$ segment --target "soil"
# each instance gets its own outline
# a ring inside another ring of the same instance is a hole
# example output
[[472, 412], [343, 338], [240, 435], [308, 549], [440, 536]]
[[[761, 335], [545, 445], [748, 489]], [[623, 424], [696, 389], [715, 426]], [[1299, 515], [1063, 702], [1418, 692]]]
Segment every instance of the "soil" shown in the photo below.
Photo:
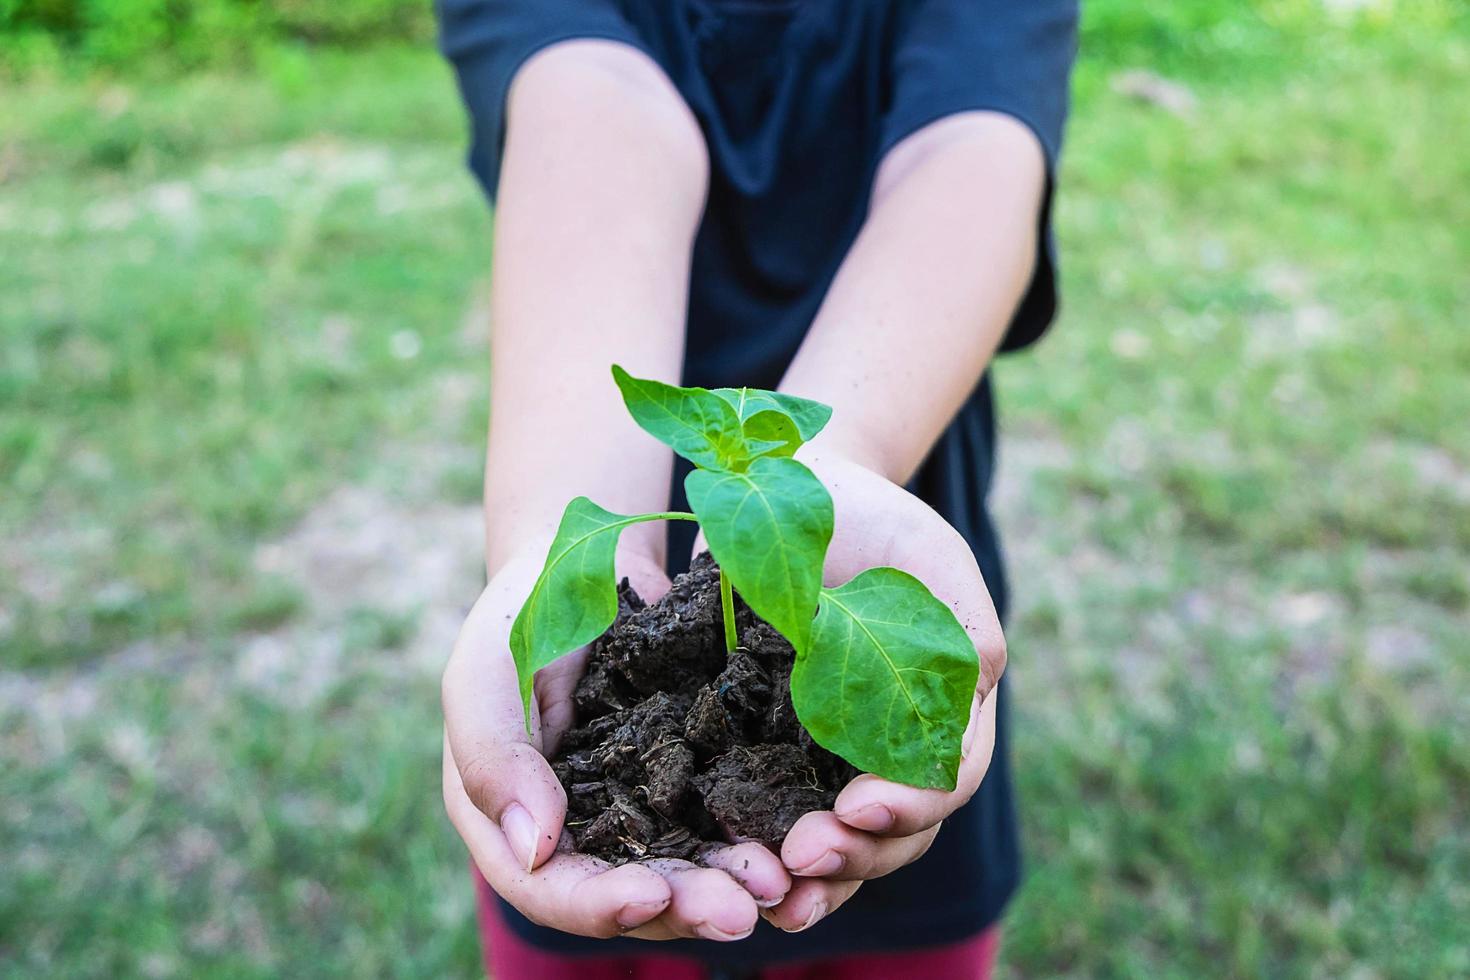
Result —
[[579, 723], [563, 737], [552, 766], [568, 795], [567, 827], [579, 850], [618, 864], [645, 858], [690, 858], [705, 842], [759, 841], [777, 848], [797, 819], [808, 811], [830, 809], [839, 791], [858, 771], [815, 743], [795, 715], [788, 685], [795, 654], [789, 642], [736, 599], [739, 649], [726, 654], [716, 565], [706, 552], [653, 604], [645, 604], [625, 579], [619, 586], [619, 613], [613, 624], [591, 647], [586, 673], [574, 691]]

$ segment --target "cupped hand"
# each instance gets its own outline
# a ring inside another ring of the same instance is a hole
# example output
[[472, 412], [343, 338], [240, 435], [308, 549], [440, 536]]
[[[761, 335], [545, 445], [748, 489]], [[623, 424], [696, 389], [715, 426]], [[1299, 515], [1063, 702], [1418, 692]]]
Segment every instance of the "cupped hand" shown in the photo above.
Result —
[[[596, 937], [627, 935], [644, 939], [701, 938], [726, 941], [745, 937], [754, 928], [760, 908], [779, 906], [792, 882], [780, 859], [758, 843], [707, 848], [695, 862], [664, 860], [618, 866], [573, 851], [563, 829], [567, 799], [547, 760], [574, 719], [573, 690], [585, 667], [586, 651], [565, 656], [536, 674], [531, 737], [526, 734], [514, 665], [507, 645], [511, 626], [544, 561], [545, 547], [523, 549], [494, 576], [467, 617], [443, 677], [442, 693], [445, 722], [443, 789], [446, 811], [492, 889], [532, 921], [573, 934]], [[670, 586], [658, 562], [645, 555], [619, 554], [619, 571], [650, 601]]]
[[998, 619], [973, 553], [959, 533], [925, 503], [874, 471], [836, 454], [804, 459], [829, 489], [835, 504], [835, 530], [824, 568], [825, 585], [836, 586], [871, 567], [890, 564], [914, 575], [953, 609], [974, 643], [981, 662], [977, 689], [965, 735], [955, 791], [911, 788], [864, 773], [840, 792], [831, 811], [809, 812], [796, 822], [781, 848], [781, 859], [795, 880], [782, 902], [760, 913], [778, 927], [794, 932], [809, 927], [845, 902], [865, 880], [883, 876], [918, 859], [929, 849], [943, 820], [973, 795], [988, 768], [994, 745], [996, 717], [995, 686], [1005, 666], [1005, 645]]

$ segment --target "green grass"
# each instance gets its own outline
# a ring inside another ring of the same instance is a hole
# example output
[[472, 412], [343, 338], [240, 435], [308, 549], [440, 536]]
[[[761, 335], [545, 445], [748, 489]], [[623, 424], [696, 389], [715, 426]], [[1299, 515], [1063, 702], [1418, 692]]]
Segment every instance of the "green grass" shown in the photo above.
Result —
[[[1427, 2], [1328, 17], [1307, 3], [1177, 4], [1155, 11], [1097, 0], [1089, 18], [1059, 209], [1066, 311], [1046, 343], [998, 368], [1005, 430], [1000, 501], [1018, 600], [1011, 625], [1017, 756], [1030, 877], [1008, 920], [1004, 960], [1011, 976], [1465, 976], [1470, 967], [1470, 734], [1470, 329], [1469, 29], [1458, 7]], [[488, 218], [461, 166], [462, 126], [449, 73], [425, 51], [303, 52], [268, 47], [249, 74], [35, 77], [0, 98], [0, 876], [0, 976], [474, 975], [478, 969], [465, 857], [438, 808], [436, 669], [476, 583], [474, 500], [484, 419], [484, 348], [475, 327], [489, 255]], [[1198, 105], [1183, 117], [1115, 91], [1119, 71], [1149, 67], [1190, 88]]]
[[[454, 150], [461, 122], [443, 68], [423, 55], [395, 54], [362, 63], [347, 58], [308, 68], [311, 78], [205, 79], [154, 91], [110, 86], [45, 90], [5, 111], [20, 115], [0, 221], [0, 399], [0, 470], [13, 491], [0, 506], [6, 526], [20, 528], [18, 563], [76, 588], [66, 604], [20, 601], [8, 658], [35, 665], [93, 656], [135, 635], [148, 636], [243, 614], [262, 601], [244, 561], [252, 543], [286, 525], [327, 486], [358, 476], [381, 440], [407, 439], [423, 425], [434, 373], [465, 359], [458, 328], [471, 285], [489, 261], [487, 224]], [[71, 532], [103, 532], [107, 546], [50, 556], [47, 549]], [[110, 577], [127, 583], [126, 602], [98, 605], [87, 593]]]

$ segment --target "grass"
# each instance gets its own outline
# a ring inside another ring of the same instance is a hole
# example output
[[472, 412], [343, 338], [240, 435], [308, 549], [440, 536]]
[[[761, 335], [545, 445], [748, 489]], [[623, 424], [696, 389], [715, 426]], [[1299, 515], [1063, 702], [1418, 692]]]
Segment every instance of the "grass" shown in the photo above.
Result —
[[[997, 368], [1006, 431], [999, 503], [1019, 598], [1012, 623], [1017, 759], [1030, 877], [1008, 920], [1004, 962], [1012, 976], [1461, 976], [1470, 971], [1470, 749], [1470, 425], [1470, 150], [1464, 132], [1470, 29], [1452, 7], [1427, 3], [1328, 17], [1309, 4], [1175, 5], [1156, 13], [1101, 0], [1091, 6], [1059, 211], [1067, 310], [1044, 345]], [[475, 485], [484, 412], [481, 286], [489, 256], [488, 221], [461, 164], [461, 120], [448, 74], [426, 51], [386, 50], [312, 56], [280, 50], [247, 75], [42, 78], [12, 86], [0, 106], [0, 847], [0, 976], [474, 975], [478, 969], [464, 854], [438, 811], [436, 669], [476, 583]], [[1116, 90], [1120, 71], [1153, 68], [1192, 92], [1197, 107], [1181, 115]]]

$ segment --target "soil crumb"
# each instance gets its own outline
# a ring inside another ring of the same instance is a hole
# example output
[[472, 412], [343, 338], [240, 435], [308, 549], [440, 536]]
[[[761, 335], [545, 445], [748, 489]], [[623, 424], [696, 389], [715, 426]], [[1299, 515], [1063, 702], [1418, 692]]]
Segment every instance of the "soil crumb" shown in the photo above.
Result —
[[592, 645], [586, 672], [574, 693], [579, 723], [563, 737], [552, 765], [568, 796], [567, 827], [579, 850], [618, 864], [646, 858], [690, 858], [704, 843], [755, 840], [777, 848], [797, 819], [810, 810], [830, 809], [838, 792], [858, 771], [814, 742], [795, 716], [788, 684], [795, 656], [791, 645], [736, 598], [739, 650], [726, 654], [716, 565], [706, 552], [695, 559], [689, 572], [675, 578], [672, 589], [655, 603], [645, 604], [625, 579], [619, 586], [619, 613], [613, 625]]

